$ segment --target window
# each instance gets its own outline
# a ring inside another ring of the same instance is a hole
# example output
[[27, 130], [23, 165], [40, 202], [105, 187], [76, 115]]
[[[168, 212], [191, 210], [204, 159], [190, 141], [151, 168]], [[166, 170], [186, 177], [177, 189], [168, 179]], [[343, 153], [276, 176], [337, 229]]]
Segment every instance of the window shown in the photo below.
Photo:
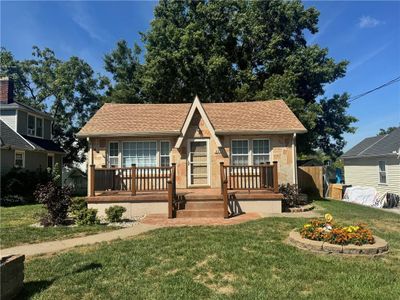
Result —
[[153, 167], [157, 166], [157, 142], [123, 142], [123, 149], [122, 154], [123, 166], [126, 167], [130, 166], [135, 163], [139, 167]]
[[54, 154], [48, 154], [47, 159], [47, 168], [53, 169], [54, 165]]
[[231, 157], [233, 166], [234, 165], [248, 165], [249, 149], [249, 145], [248, 140], [233, 140], [232, 143], [232, 153]]
[[35, 117], [32, 115], [28, 115], [28, 135], [35, 135]]
[[379, 161], [379, 183], [384, 184], [388, 183], [387, 182], [386, 169], [385, 161]]
[[29, 114], [28, 116], [27, 127], [27, 134], [33, 136], [39, 137], [43, 137], [43, 118], [38, 117]]
[[119, 165], [119, 143], [117, 142], [110, 142], [109, 145], [109, 167], [118, 167]]
[[43, 137], [43, 119], [39, 118], [36, 118], [36, 131], [35, 135], [38, 137]]
[[253, 140], [253, 164], [255, 165], [259, 165], [263, 163], [269, 162], [270, 159], [269, 154], [270, 151], [269, 140]]
[[25, 152], [23, 151], [15, 151], [15, 157], [14, 166], [17, 168], [24, 168], [25, 166]]
[[166, 141], [161, 141], [160, 144], [160, 166], [164, 167], [165, 166], [170, 166], [170, 142]]

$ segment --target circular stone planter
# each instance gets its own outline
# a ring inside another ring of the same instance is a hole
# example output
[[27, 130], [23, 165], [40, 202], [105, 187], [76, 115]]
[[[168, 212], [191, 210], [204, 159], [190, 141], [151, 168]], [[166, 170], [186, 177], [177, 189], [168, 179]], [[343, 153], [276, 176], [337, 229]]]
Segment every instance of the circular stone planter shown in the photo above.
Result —
[[376, 255], [385, 253], [389, 250], [388, 244], [386, 241], [374, 235], [375, 243], [373, 244], [366, 244], [361, 246], [353, 245], [354, 244], [346, 245], [336, 245], [321, 241], [316, 241], [308, 239], [303, 238], [297, 230], [292, 230], [289, 235], [288, 239], [289, 243], [299, 248], [317, 252], [330, 253], [344, 254], [361, 255]]
[[295, 207], [287, 208], [287, 209], [289, 213], [293, 213], [306, 212], [314, 209], [315, 208], [314, 205], [310, 204], [307, 204], [299, 207]]

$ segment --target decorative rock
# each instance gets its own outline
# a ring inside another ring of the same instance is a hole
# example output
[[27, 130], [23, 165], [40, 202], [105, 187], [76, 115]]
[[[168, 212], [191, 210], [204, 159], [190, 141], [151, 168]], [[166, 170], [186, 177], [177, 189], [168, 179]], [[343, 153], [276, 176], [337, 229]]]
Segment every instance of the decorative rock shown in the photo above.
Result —
[[304, 212], [309, 211], [314, 209], [314, 205], [310, 204], [308, 204], [298, 207], [294, 207], [288, 208], [289, 212], [292, 213]]
[[367, 244], [359, 246], [351, 244], [342, 246], [321, 241], [316, 241], [308, 239], [303, 238], [297, 230], [292, 230], [289, 235], [288, 239], [289, 243], [299, 248], [314, 251], [326, 253], [334, 253], [348, 255], [376, 255], [385, 253], [389, 250], [388, 244], [386, 241], [374, 235], [375, 243], [373, 244]]

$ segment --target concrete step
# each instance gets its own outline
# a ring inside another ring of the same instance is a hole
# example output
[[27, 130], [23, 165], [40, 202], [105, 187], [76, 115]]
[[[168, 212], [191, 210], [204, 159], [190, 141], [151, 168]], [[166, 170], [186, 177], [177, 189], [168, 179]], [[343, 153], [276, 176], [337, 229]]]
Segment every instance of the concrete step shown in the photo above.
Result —
[[223, 202], [221, 201], [187, 201], [185, 205], [185, 209], [190, 210], [223, 210]]
[[186, 210], [180, 210], [176, 211], [176, 217], [179, 218], [208, 218], [219, 217], [223, 218], [223, 210], [190, 210], [184, 209]]

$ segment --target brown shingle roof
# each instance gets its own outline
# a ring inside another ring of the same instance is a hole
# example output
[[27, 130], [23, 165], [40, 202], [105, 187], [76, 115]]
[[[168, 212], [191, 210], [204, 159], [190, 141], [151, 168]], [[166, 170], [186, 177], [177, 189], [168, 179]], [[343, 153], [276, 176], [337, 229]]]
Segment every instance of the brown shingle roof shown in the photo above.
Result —
[[[182, 127], [191, 105], [188, 103], [184, 104], [105, 104], [89, 121], [77, 135], [81, 137], [92, 136], [109, 136], [116, 135], [120, 136], [149, 135], [174, 135], [178, 136]], [[269, 101], [239, 102], [225, 103], [205, 103], [203, 106], [217, 134], [220, 133], [232, 133], [239, 132], [243, 133], [268, 132], [274, 133], [283, 132], [287, 133], [292, 132], [307, 132], [304, 127], [285, 103], [283, 100], [271, 100]]]

